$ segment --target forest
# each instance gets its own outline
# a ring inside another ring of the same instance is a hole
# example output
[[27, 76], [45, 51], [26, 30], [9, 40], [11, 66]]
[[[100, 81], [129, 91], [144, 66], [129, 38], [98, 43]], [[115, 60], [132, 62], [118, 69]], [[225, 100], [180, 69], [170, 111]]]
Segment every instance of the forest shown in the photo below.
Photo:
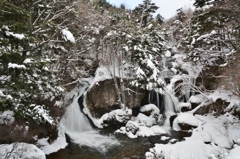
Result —
[[[74, 101], [74, 96], [68, 95], [75, 89], [81, 87], [86, 79], [102, 76], [106, 79], [111, 79], [117, 101], [113, 105], [126, 112], [130, 109], [134, 110], [130, 103], [130, 95], [124, 93], [140, 89], [143, 94], [147, 92], [154, 92], [161, 96], [169, 93], [169, 87], [172, 86], [170, 91], [174, 92], [175, 106], [177, 101], [180, 110], [176, 110], [177, 114], [183, 112], [183, 107], [188, 108], [188, 102], [192, 93], [186, 97], [187, 91], [191, 91], [196, 95], [203, 97], [204, 101], [195, 109], [193, 114], [210, 115], [223, 118], [227, 114], [233, 116], [234, 122], [239, 124], [240, 112], [240, 65], [240, 0], [195, 0], [195, 10], [179, 8], [175, 16], [169, 19], [165, 19], [159, 14], [154, 14], [160, 6], [156, 6], [151, 0], [145, 0], [132, 10], [123, 5], [117, 7], [104, 0], [0, 0], [0, 146], [9, 145], [15, 143], [24, 143], [38, 146], [38, 140], [42, 138], [48, 138], [47, 142], [51, 144], [58, 138], [60, 122], [69, 106]], [[102, 128], [94, 122], [94, 118], [100, 118], [114, 108], [99, 109], [94, 107], [94, 102], [86, 101], [88, 105], [93, 105], [87, 114], [97, 127]], [[162, 157], [157, 151], [157, 145], [154, 151], [147, 152], [145, 156], [148, 159], [157, 159]], [[0, 150], [0, 154], [4, 159], [13, 157], [13, 150], [18, 148], [13, 146], [8, 152]], [[240, 145], [240, 135], [238, 139], [232, 139], [230, 146], [225, 149], [229, 151]], [[93, 89], [102, 83], [100, 79], [91, 85]], [[222, 97], [215, 98], [216, 92], [223, 93]], [[159, 108], [158, 116], [162, 113], [166, 108]], [[218, 156], [214, 158], [228, 159], [227, 156]], [[90, 100], [91, 93], [85, 97]], [[155, 104], [159, 107], [159, 98]], [[163, 114], [163, 119], [167, 119]]]

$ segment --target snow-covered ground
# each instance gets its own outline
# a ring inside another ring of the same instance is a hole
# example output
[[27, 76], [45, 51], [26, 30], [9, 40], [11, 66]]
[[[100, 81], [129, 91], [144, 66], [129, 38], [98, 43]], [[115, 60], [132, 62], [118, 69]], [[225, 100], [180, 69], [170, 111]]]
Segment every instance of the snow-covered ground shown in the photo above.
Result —
[[[239, 154], [240, 146], [240, 124], [239, 119], [230, 114], [226, 113], [226, 114], [216, 117], [210, 114], [205, 116], [196, 115], [195, 117], [198, 123], [198, 128], [194, 129], [191, 137], [186, 137], [184, 141], [178, 142], [174, 144], [168, 143], [170, 144], [157, 144], [146, 153], [146, 159], [162, 159], [160, 158], [169, 159], [187, 159], [185, 158], [194, 159], [240, 159], [240, 152]], [[193, 121], [189, 121], [190, 124]]]

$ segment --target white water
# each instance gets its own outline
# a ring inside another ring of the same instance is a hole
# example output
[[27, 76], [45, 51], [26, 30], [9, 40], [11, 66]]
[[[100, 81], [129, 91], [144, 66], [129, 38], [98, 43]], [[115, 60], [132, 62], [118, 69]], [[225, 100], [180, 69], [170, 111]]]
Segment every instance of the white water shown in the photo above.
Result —
[[72, 140], [73, 143], [77, 144], [81, 147], [82, 146], [86, 146], [90, 148], [98, 151], [102, 153], [104, 153], [110, 148], [114, 146], [119, 145], [119, 143], [117, 139], [111, 136], [106, 136], [99, 134], [99, 132], [93, 128], [92, 127], [90, 123], [86, 117], [80, 110], [80, 108], [78, 102], [79, 97], [82, 95], [86, 87], [84, 87], [79, 91], [79, 95], [74, 97], [74, 99], [72, 103], [68, 108], [64, 116], [60, 122], [60, 124], [63, 128], [65, 133], [69, 135], [69, 136]]
[[76, 133], [88, 131], [94, 130], [93, 129], [90, 124], [88, 120], [82, 113], [78, 104], [78, 100], [79, 96], [78, 97], [74, 97], [74, 99], [72, 103], [67, 110], [65, 114], [63, 120], [62, 118], [61, 124], [64, 125], [65, 129], [65, 131], [67, 134], [72, 133]]
[[173, 101], [169, 93], [167, 91], [166, 94], [164, 96], [165, 114], [166, 118], [164, 124], [164, 126], [169, 127], [170, 127], [170, 122], [169, 118], [173, 115], [176, 114], [175, 111], [175, 106]]

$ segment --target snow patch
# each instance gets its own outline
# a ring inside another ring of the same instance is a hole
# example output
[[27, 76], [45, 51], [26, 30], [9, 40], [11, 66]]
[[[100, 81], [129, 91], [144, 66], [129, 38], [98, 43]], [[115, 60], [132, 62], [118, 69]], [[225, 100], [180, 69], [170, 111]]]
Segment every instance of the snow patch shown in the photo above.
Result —
[[6, 32], [7, 37], [8, 36], [12, 36], [20, 40], [24, 39], [25, 38], [24, 34], [19, 34], [7, 31]]
[[25, 65], [21, 65], [13, 63], [9, 62], [11, 63], [8, 63], [8, 68], [13, 68], [26, 69], [26, 66]]
[[9, 111], [5, 111], [1, 113], [0, 114], [0, 124], [5, 124], [9, 125], [13, 123], [15, 120], [14, 116], [14, 112], [12, 111], [7, 110]]
[[69, 42], [75, 43], [75, 39], [72, 33], [67, 29], [63, 29], [62, 32], [66, 40], [71, 41]]

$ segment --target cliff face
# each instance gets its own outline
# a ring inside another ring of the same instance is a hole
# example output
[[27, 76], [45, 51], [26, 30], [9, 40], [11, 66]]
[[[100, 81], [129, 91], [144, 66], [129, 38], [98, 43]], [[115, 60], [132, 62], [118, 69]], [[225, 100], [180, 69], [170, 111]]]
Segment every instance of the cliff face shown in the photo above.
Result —
[[[108, 79], [108, 80], [101, 81], [96, 83], [87, 91], [86, 96], [86, 104], [91, 113], [94, 117], [99, 118], [104, 114], [116, 109], [120, 108], [119, 103], [119, 101], [114, 81], [112, 79]], [[147, 93], [143, 90], [135, 87], [132, 87], [126, 84], [126, 85], [128, 89], [124, 91], [126, 98], [127, 107], [131, 109], [135, 107], [137, 107], [141, 106], [141, 100], [145, 97]]]

